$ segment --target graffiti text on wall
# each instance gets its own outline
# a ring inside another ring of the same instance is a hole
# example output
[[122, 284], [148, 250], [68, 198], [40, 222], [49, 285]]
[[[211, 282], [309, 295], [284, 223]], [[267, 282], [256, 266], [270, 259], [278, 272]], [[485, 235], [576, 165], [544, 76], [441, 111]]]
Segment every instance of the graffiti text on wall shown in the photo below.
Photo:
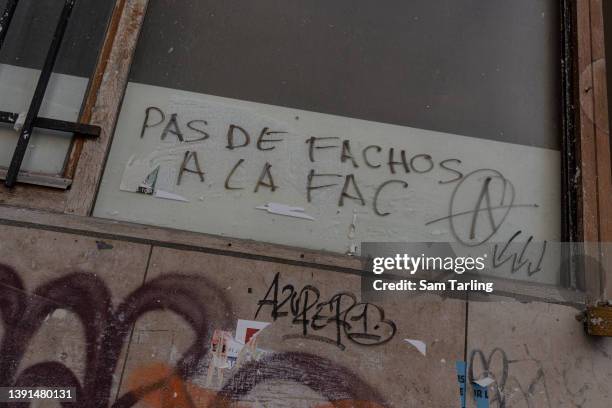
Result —
[[[0, 347], [0, 387], [39, 387], [76, 388], [77, 403], [61, 403], [66, 407], [77, 406], [81, 408], [130, 408], [153, 393], [163, 392], [174, 379], [182, 383], [200, 373], [201, 366], [208, 352], [211, 336], [209, 325], [212, 321], [224, 327], [231, 327], [227, 317], [232, 306], [216, 286], [203, 277], [178, 274], [169, 274], [153, 279], [134, 291], [117, 308], [112, 304], [110, 290], [97, 275], [81, 272], [74, 272], [41, 285], [33, 293], [28, 293], [20, 276], [11, 267], [0, 264], [0, 316], [4, 331]], [[336, 406], [339, 401], [367, 401], [373, 407], [387, 407], [381, 395], [348, 369], [319, 356], [306, 353], [270, 353], [258, 361], [248, 362], [234, 371], [209, 404], [197, 406], [221, 408], [236, 406], [237, 402], [247, 397], [255, 387], [266, 382], [287, 381], [305, 385]], [[191, 326], [195, 336], [192, 344], [167, 375], [146, 381], [115, 399], [111, 392], [114, 376], [119, 369], [121, 352], [128, 340], [131, 327], [142, 315], [153, 311], [169, 311], [181, 317]], [[85, 370], [82, 380], [64, 364], [56, 361], [43, 361], [30, 366], [23, 366], [26, 353], [38, 332], [56, 310], [71, 311], [83, 325], [86, 343]], [[190, 403], [184, 406], [192, 408], [197, 405]]]
[[[303, 171], [303, 191], [307, 202], [311, 203], [322, 190], [337, 189], [337, 207], [343, 207], [348, 200], [365, 207], [370, 201], [374, 214], [384, 217], [390, 215], [384, 204], [384, 198], [396, 188], [408, 188], [408, 183], [400, 178], [409, 174], [416, 175], [439, 172], [436, 176], [439, 184], [448, 184], [460, 180], [464, 174], [457, 168], [462, 163], [460, 159], [445, 157], [437, 160], [425, 152], [409, 153], [407, 149], [379, 146], [374, 143], [358, 149], [351, 140], [338, 137], [325, 137], [310, 136], [302, 138], [306, 145], [305, 153], [308, 162], [313, 168]], [[207, 128], [209, 123], [206, 119], [182, 120], [178, 113], [169, 114], [158, 107], [147, 107], [140, 131], [140, 138], [158, 138], [162, 141], [174, 140], [181, 145], [187, 146], [181, 159], [176, 164], [176, 185], [189, 176], [202, 183], [206, 182], [207, 170], [201, 155], [201, 144], [222, 140], [228, 152], [234, 152], [233, 165], [223, 180], [225, 190], [251, 190], [254, 194], [264, 190], [274, 192], [284, 187], [279, 183], [278, 171], [287, 171], [277, 169], [275, 161], [272, 157], [261, 163], [260, 171], [254, 173], [249, 185], [235, 181], [235, 175], [249, 164], [247, 158], [254, 152], [272, 153], [294, 135], [284, 129], [260, 128], [251, 128], [243, 124], [230, 123], [223, 134], [212, 134]], [[355, 171], [360, 168], [387, 174], [389, 178], [376, 185], [372, 197], [367, 197]], [[321, 161], [329, 164], [330, 160], [348, 168], [346, 173], [323, 171], [315, 168]], [[138, 190], [153, 195], [154, 183], [149, 182], [146, 187]], [[241, 152], [247, 156], [240, 157]]]
[[[358, 302], [354, 294], [347, 292], [341, 292], [334, 295], [328, 300], [322, 300], [319, 289], [309, 284], [300, 289], [291, 284], [287, 284], [281, 287], [279, 273], [277, 273], [263, 298], [258, 303], [258, 308], [255, 314], [256, 320], [262, 310], [268, 310], [273, 320], [288, 316], [292, 317], [292, 323], [300, 327], [302, 332], [292, 335], [285, 335], [284, 339], [303, 338], [335, 344], [341, 349], [346, 349], [345, 340], [364, 346], [372, 346], [384, 344], [392, 339], [397, 330], [395, 323], [385, 317], [385, 313], [381, 306], [365, 302]], [[336, 329], [334, 338], [313, 334], [330, 326]]]

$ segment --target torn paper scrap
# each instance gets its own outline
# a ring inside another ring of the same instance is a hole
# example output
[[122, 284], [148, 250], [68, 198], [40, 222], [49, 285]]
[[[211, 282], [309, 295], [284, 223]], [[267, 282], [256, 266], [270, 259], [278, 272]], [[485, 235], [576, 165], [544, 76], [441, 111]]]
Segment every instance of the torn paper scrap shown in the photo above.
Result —
[[198, 144], [190, 144], [187, 146], [179, 145], [175, 145], [169, 148], [165, 147], [160, 147], [146, 155], [132, 155], [128, 160], [124, 170], [120, 185], [120, 190], [130, 192], [138, 192], [138, 189], [145, 179], [154, 172], [156, 168], [159, 168], [156, 180], [156, 188], [168, 191], [177, 183], [177, 167], [184, 156], [184, 151], [196, 148]]
[[467, 365], [465, 361], [456, 361], [456, 365], [457, 377], [459, 383], [460, 403], [460, 408], [466, 408], [466, 377]]
[[228, 344], [232, 339], [231, 332], [216, 329], [211, 340], [210, 350], [211, 358], [208, 367], [206, 382], [206, 387], [209, 388], [213, 385], [213, 380], [217, 378], [217, 387], [220, 387], [223, 383], [224, 371], [231, 368], [231, 364], [228, 360]]
[[22, 112], [21, 114], [20, 112], [14, 124], [14, 130], [18, 132], [20, 132], [23, 127], [24, 126], [27, 115], [27, 112]]
[[222, 369], [230, 367], [227, 360], [229, 344], [232, 340], [231, 332], [220, 330], [215, 330], [211, 342], [211, 348], [212, 360], [211, 362], [214, 368], [220, 368]]
[[267, 327], [271, 323], [265, 322], [238, 319], [235, 339], [243, 344], [248, 344], [252, 337], [253, 337], [260, 331]]
[[153, 196], [157, 198], [165, 199], [184, 202], [189, 202], [189, 200], [182, 196], [169, 192], [161, 190], [156, 190]]
[[404, 341], [412, 345], [424, 356], [426, 356], [426, 345], [423, 341], [410, 339], [404, 339]]
[[152, 195], [154, 192], [159, 172], [161, 166], [157, 166], [154, 171], [151, 172], [146, 178], [138, 187], [138, 192], [143, 194]]
[[236, 335], [234, 340], [230, 345], [229, 357], [232, 367], [240, 367], [246, 363], [259, 360], [261, 356], [262, 356], [268, 352], [262, 350], [257, 347], [257, 337], [261, 331], [267, 327], [270, 323], [266, 322], [255, 321], [239, 319], [237, 323]]
[[485, 388], [494, 383], [496, 381], [492, 378], [490, 377], [486, 377], [479, 380], [475, 380], [474, 382], [482, 387], [486, 387]]
[[474, 382], [472, 384], [473, 391], [473, 395], [476, 402], [476, 408], [490, 408], [489, 402], [489, 398], [488, 389], [479, 385], [478, 383]]
[[298, 207], [294, 207], [283, 204], [275, 203], [269, 203], [262, 206], [255, 207], [256, 209], [263, 210], [267, 211], [268, 213], [298, 218], [310, 220], [314, 220], [314, 218], [308, 214], [304, 213], [304, 208]]
[[230, 368], [234, 368], [239, 356], [245, 345], [243, 343], [239, 342], [232, 338], [228, 343], [227, 355]]

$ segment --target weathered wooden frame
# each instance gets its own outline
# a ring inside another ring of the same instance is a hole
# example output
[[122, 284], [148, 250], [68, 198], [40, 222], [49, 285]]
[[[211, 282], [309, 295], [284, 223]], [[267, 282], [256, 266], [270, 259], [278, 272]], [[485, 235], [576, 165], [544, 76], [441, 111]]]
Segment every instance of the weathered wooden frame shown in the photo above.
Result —
[[[124, 241], [188, 251], [210, 253], [238, 258], [248, 259], [300, 266], [356, 275], [363, 275], [367, 265], [366, 259], [360, 257], [348, 256], [334, 253], [259, 242], [243, 239], [236, 239], [153, 226], [88, 217], [51, 213], [47, 211], [20, 208], [9, 206], [0, 206], [0, 225], [5, 225], [42, 230], [89, 236], [103, 240], [111, 240]], [[494, 284], [496, 298], [512, 298], [522, 302], [536, 301], [566, 305], [581, 310], [584, 304], [585, 297], [572, 290], [566, 290], [555, 286], [526, 281], [487, 277], [487, 281]], [[457, 298], [465, 299], [465, 294], [457, 292]]]
[[[561, 0], [562, 9], [563, 45], [563, 157], [563, 237], [565, 241], [612, 242], [612, 208], [608, 197], [612, 197], [610, 156], [597, 153], [610, 150], [608, 122], [602, 0]], [[129, 71], [149, 0], [116, 0], [96, 69], [89, 86], [80, 120], [84, 123], [100, 125], [103, 132], [98, 140], [75, 139], [65, 166], [64, 177], [73, 179], [71, 190], [62, 191], [27, 185], [20, 185], [12, 191], [0, 186], [0, 203], [86, 217], [91, 215], [128, 79]], [[278, 254], [282, 258], [303, 262], [313, 262], [324, 267], [352, 270], [359, 269], [359, 261], [351, 257], [287, 248], [278, 245], [254, 243], [249, 241], [224, 239], [202, 234], [185, 233], [157, 228], [141, 227], [147, 230], [155, 230], [158, 236], [200, 237], [197, 244], [218, 251], [233, 243], [232, 253], [241, 252], [247, 256]], [[612, 276], [597, 284], [602, 289], [597, 297], [612, 298]], [[60, 217], [55, 222], [38, 215], [51, 224], [65, 222], [74, 223], [76, 219]], [[611, 271], [609, 258], [604, 258], [600, 251], [592, 255], [608, 265], [607, 271]], [[81, 220], [84, 229], [93, 228], [99, 221]], [[113, 223], [116, 229], [133, 228], [121, 223]]]
[[121, 106], [131, 64], [139, 35], [144, 19], [148, 0], [116, 0], [95, 70], [88, 88], [79, 122], [99, 125], [102, 129], [100, 137], [92, 143], [77, 137], [72, 143], [64, 169], [63, 178], [72, 179], [72, 187], [67, 191], [25, 184], [21, 184], [10, 190], [0, 186], [0, 203], [74, 214], [88, 217], [92, 210], [117, 119]]
[[607, 247], [612, 241], [612, 179], [606, 74], [603, 9], [603, 0], [576, 0], [577, 55], [576, 60], [578, 121], [579, 125], [576, 131], [576, 145], [577, 167], [576, 177], [578, 198], [577, 203], [578, 241], [590, 243], [585, 250], [589, 256], [598, 260], [602, 267], [601, 272], [587, 273], [587, 285], [600, 291], [597, 298], [604, 299], [612, 299], [612, 259]]

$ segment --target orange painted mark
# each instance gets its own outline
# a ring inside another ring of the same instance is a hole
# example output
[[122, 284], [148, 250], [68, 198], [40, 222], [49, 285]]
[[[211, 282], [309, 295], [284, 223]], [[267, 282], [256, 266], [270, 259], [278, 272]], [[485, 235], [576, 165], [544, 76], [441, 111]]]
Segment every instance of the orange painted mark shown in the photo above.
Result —
[[[128, 379], [128, 390], [135, 390], [149, 386], [153, 384], [163, 382], [163, 386], [142, 396], [141, 401], [151, 408], [224, 408], [228, 407], [237, 408], [242, 407], [227, 402], [215, 401], [216, 395], [215, 391], [205, 389], [189, 382], [184, 381], [174, 373], [172, 367], [162, 363], [156, 363], [133, 370]], [[317, 406], [316, 408], [385, 408], [379, 404], [370, 401], [342, 400]]]
[[172, 368], [163, 363], [157, 363], [140, 368], [133, 371], [128, 380], [128, 386], [130, 390], [135, 390], [159, 382], [163, 382], [164, 386], [143, 396], [141, 401], [151, 408], [206, 408], [211, 407], [216, 396], [216, 391], [208, 390], [184, 381], [174, 373]]

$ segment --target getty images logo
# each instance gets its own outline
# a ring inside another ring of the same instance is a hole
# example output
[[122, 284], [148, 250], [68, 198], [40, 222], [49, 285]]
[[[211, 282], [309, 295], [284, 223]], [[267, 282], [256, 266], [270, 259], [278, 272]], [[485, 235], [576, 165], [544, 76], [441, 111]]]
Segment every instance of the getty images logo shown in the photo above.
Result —
[[482, 271], [485, 267], [486, 254], [481, 257], [456, 257], [426, 256], [422, 254], [416, 257], [405, 254], [397, 254], [393, 257], [377, 257], [373, 258], [373, 262], [372, 273], [379, 275], [387, 271], [400, 271], [407, 272], [413, 275], [418, 271], [452, 271], [458, 274], [462, 274], [468, 271]]

